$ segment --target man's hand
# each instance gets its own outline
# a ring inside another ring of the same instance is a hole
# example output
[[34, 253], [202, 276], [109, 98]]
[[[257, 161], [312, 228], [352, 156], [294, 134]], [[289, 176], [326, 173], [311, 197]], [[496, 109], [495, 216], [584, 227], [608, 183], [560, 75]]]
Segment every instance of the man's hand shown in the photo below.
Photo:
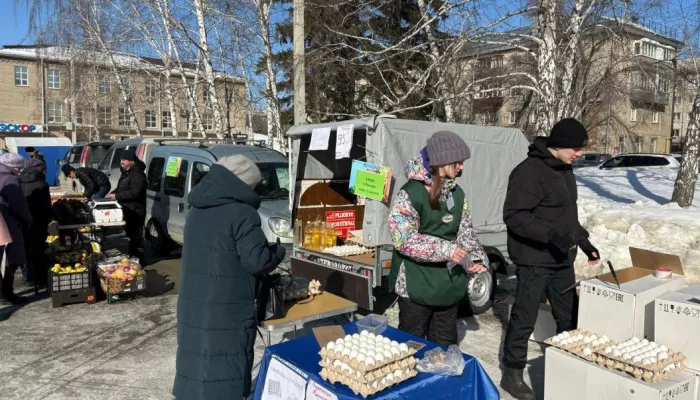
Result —
[[588, 257], [588, 263], [591, 265], [597, 265], [600, 261], [600, 254], [597, 248], [594, 247], [590, 242], [586, 240], [585, 242], [580, 245], [581, 249]]
[[468, 255], [468, 251], [462, 248], [457, 248], [453, 254], [452, 253], [451, 261], [452, 261], [457, 264], [461, 264], [466, 256]]
[[469, 268], [468, 266], [467, 271], [474, 274], [479, 274], [487, 271], [487, 268], [481, 263], [474, 263]]

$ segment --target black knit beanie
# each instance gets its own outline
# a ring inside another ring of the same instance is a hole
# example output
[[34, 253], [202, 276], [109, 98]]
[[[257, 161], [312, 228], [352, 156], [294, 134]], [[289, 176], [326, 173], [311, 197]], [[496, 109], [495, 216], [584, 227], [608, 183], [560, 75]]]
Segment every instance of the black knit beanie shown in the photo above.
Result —
[[455, 133], [450, 131], [437, 131], [427, 140], [427, 149], [430, 166], [440, 166], [463, 162], [470, 157], [470, 151], [465, 141]]
[[585, 147], [588, 143], [589, 137], [585, 128], [579, 121], [574, 118], [565, 118], [555, 124], [551, 131], [550, 135], [547, 140], [547, 147], [552, 148], [570, 148], [572, 149]]

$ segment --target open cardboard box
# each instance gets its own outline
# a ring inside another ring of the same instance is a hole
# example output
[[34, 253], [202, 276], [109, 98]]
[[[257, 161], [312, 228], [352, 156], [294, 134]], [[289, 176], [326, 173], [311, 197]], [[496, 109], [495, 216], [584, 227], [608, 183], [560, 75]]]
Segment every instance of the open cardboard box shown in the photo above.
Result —
[[665, 345], [669, 348], [681, 352], [687, 357], [686, 366], [700, 374], [700, 283], [678, 291], [665, 293], [655, 300], [655, 339], [657, 343]]
[[[654, 339], [654, 300], [665, 292], [679, 290], [686, 286], [681, 260], [678, 256], [629, 247], [633, 266], [616, 271], [620, 286], [619, 287], [611, 273], [606, 273], [592, 279], [581, 282], [579, 307], [578, 328], [585, 329], [605, 335], [618, 342], [634, 337]], [[663, 267], [672, 270], [672, 276], [666, 279], [659, 279], [654, 276], [655, 269]]]

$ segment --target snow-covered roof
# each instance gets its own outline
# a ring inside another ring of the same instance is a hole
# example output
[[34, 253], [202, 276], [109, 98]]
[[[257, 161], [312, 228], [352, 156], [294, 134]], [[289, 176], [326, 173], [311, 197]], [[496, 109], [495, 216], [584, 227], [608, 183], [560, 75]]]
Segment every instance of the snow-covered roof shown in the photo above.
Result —
[[[43, 59], [47, 61], [62, 62], [67, 62], [72, 59], [95, 64], [109, 66], [111, 62], [104, 52], [57, 46], [4, 46], [0, 51], [0, 56], [33, 60]], [[162, 72], [164, 68], [162, 60], [153, 58], [142, 57], [122, 52], [113, 51], [112, 56], [117, 67], [122, 69], [158, 72]], [[228, 75], [218, 72], [214, 74], [217, 79], [231, 79], [242, 83], [242, 78], [235, 76]], [[186, 76], [194, 76], [194, 64], [183, 63], [184, 70]], [[173, 68], [172, 73], [178, 75], [179, 71]]]

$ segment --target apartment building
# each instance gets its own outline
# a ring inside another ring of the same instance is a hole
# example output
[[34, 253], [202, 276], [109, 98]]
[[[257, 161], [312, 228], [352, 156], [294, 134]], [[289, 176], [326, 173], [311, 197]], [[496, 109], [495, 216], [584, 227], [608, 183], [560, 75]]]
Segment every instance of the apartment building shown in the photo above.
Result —
[[[216, 136], [212, 99], [204, 81], [193, 65], [187, 64], [167, 71], [161, 60], [121, 53], [108, 56], [100, 53], [53, 46], [5, 46], [0, 51], [0, 137], [10, 135], [63, 135], [79, 141], [136, 136], [138, 130], [144, 136], [158, 137], [184, 136], [191, 128], [194, 137], [202, 136], [187, 91], [187, 87], [195, 87], [196, 107], [206, 136]], [[220, 131], [232, 137], [240, 136], [246, 126], [244, 105], [245, 85], [241, 79], [217, 73], [215, 83], [217, 98], [220, 105], [222, 125]], [[172, 93], [175, 116], [173, 121], [172, 110], [166, 96], [167, 89]]]
[[[583, 88], [577, 95], [586, 99], [582, 119], [592, 137], [591, 149], [615, 154], [630, 152], [661, 152], [670, 150], [674, 104], [672, 97], [676, 53], [683, 43], [673, 38], [670, 31], [657, 32], [637, 22], [624, 22], [600, 18], [584, 37], [582, 62], [587, 63], [578, 83]], [[481, 124], [519, 127], [529, 137], [536, 136], [534, 111], [537, 97], [525, 87], [532, 84], [512, 72], [532, 72], [536, 69], [535, 60], [521, 49], [533, 46], [524, 39], [517, 46], [487, 45], [470, 49], [463, 59], [462, 70], [466, 78], [463, 83], [469, 86], [469, 81], [484, 83], [470, 86], [471, 95], [460, 102], [459, 108], [465, 122]], [[527, 28], [518, 33], [532, 33], [532, 28]]]
[[[675, 86], [673, 117], [673, 125], [671, 137], [671, 151], [675, 152], [679, 152], [683, 150], [683, 145], [689, 128], [693, 106], [697, 93], [700, 76], [700, 59], [695, 58], [683, 59], [678, 61], [676, 87]], [[691, 125], [690, 130], [697, 129]]]

